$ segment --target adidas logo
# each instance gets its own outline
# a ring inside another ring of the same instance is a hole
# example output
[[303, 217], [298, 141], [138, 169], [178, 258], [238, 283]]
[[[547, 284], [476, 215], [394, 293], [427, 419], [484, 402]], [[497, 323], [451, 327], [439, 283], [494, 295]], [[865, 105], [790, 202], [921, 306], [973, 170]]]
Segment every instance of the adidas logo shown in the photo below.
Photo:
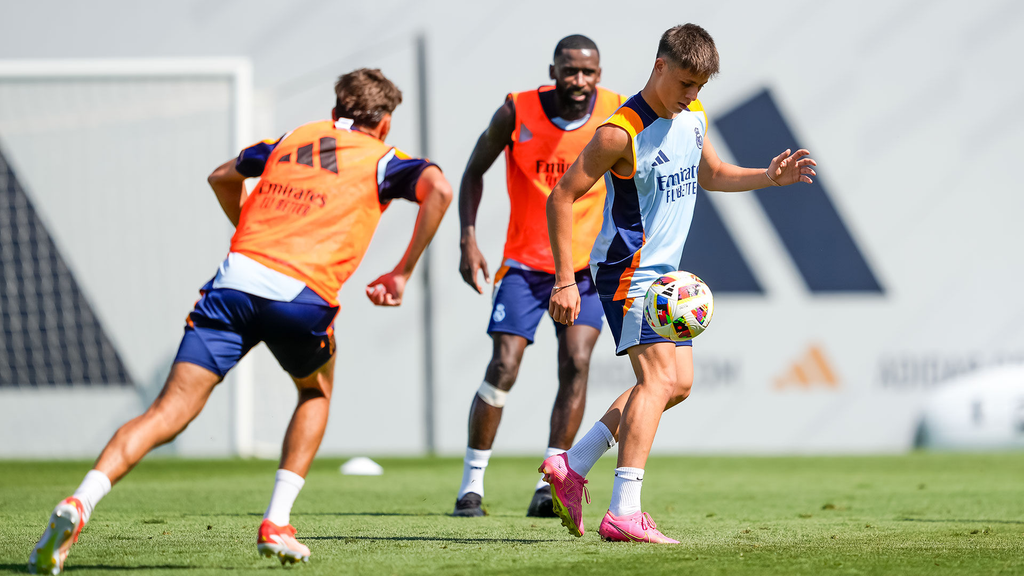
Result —
[[789, 367], [787, 371], [775, 380], [775, 389], [796, 388], [807, 389], [818, 387], [833, 389], [839, 389], [839, 382], [836, 375], [820, 347], [812, 344], [803, 355]]
[[669, 161], [669, 159], [662, 150], [659, 150], [656, 159], [652, 165], [652, 167], [656, 167]]

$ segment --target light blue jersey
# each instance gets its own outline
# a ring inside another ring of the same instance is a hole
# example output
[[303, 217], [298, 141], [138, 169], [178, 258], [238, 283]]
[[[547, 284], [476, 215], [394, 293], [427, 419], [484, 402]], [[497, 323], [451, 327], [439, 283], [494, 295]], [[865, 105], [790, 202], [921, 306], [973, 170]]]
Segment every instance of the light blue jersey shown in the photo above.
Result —
[[659, 118], [638, 92], [621, 106], [605, 123], [623, 128], [631, 137], [634, 154], [633, 173], [624, 177], [610, 171], [605, 174], [607, 193], [604, 209], [604, 221], [591, 253], [591, 271], [602, 300], [623, 300], [643, 297], [651, 283], [665, 273], [677, 270], [691, 223], [698, 189], [697, 177], [703, 143], [707, 130], [707, 118], [700, 101], [694, 100], [689, 107], [673, 119]]

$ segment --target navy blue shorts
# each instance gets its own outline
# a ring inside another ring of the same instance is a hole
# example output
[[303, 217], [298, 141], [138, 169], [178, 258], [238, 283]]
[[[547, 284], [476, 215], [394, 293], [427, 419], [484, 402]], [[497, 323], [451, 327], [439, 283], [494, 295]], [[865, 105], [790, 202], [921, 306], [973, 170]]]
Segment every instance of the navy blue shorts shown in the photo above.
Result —
[[212, 281], [201, 289], [202, 296], [190, 314], [175, 360], [195, 364], [211, 371], [222, 377], [253, 347], [261, 341], [265, 342], [281, 366], [295, 378], [306, 377], [313, 373], [330, 359], [335, 350], [332, 325], [339, 307], [333, 307], [307, 287], [291, 302], [274, 301], [232, 289], [212, 289]]
[[644, 298], [633, 298], [622, 300], [601, 300], [616, 346], [616, 355], [626, 355], [628, 348], [642, 344], [647, 344], [659, 342], [668, 342], [673, 343], [677, 346], [692, 346], [692, 341], [676, 342], [658, 335], [651, 327], [646, 320], [643, 313], [644, 303]]
[[[540, 318], [548, 311], [551, 291], [554, 286], [555, 275], [544, 272], [523, 270], [516, 268], [504, 268], [504, 274], [500, 271], [493, 297], [493, 305], [491, 317], [487, 330], [488, 334], [507, 333], [522, 336], [532, 345]], [[598, 294], [589, 271], [585, 269], [576, 273], [576, 280], [581, 299], [580, 315], [574, 324], [591, 326], [601, 331], [603, 313]], [[560, 336], [567, 326], [554, 321], [556, 334]]]

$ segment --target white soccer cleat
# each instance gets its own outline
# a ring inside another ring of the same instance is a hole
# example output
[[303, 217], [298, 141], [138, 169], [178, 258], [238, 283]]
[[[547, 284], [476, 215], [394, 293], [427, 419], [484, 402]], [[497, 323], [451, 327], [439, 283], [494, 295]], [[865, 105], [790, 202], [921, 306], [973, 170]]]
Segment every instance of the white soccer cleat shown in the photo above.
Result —
[[32, 574], [48, 574], [55, 575], [60, 574], [71, 547], [77, 540], [84, 525], [82, 504], [77, 498], [69, 497], [56, 506], [50, 517], [49, 522], [40, 539], [35, 546], [30, 556], [28, 564], [28, 571]]
[[265, 557], [271, 558], [276, 556], [282, 564], [289, 563], [308, 562], [311, 553], [307, 547], [295, 539], [296, 529], [290, 525], [279, 526], [265, 518], [259, 528], [257, 543], [258, 552]]

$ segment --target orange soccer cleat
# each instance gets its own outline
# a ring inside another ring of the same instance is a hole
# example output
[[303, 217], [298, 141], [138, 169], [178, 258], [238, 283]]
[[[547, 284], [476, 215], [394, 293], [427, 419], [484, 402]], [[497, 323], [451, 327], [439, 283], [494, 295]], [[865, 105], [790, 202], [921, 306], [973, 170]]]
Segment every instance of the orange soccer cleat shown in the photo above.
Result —
[[47, 526], [31, 553], [28, 564], [28, 571], [32, 574], [48, 574], [55, 575], [60, 574], [71, 547], [76, 542], [85, 523], [83, 519], [84, 511], [81, 503], [76, 497], [69, 497], [57, 505], [52, 513]]
[[286, 563], [308, 562], [311, 553], [308, 547], [299, 542], [295, 538], [296, 530], [292, 525], [279, 526], [265, 518], [259, 528], [257, 543], [258, 552], [262, 555], [268, 557], [277, 556], [282, 565]]

